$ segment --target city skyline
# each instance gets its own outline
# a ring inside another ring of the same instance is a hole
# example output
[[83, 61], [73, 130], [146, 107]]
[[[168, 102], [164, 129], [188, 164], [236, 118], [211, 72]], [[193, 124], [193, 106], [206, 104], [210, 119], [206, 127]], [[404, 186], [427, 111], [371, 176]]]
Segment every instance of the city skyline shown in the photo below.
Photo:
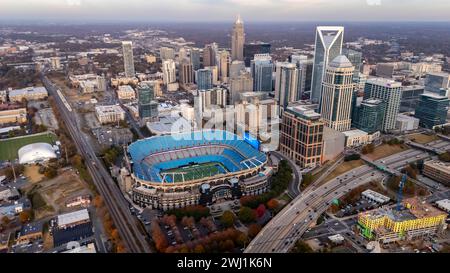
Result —
[[99, 0], [46, 0], [42, 1], [30, 0], [17, 1], [5, 0], [1, 3], [0, 14], [1, 20], [41, 21], [44, 16], [46, 21], [91, 22], [98, 21], [131, 22], [164, 22], [168, 21], [177, 22], [185, 21], [198, 22], [202, 21], [219, 22], [232, 21], [239, 13], [248, 22], [277, 21], [283, 22], [296, 21], [449, 21], [447, 11], [450, 7], [450, 2], [443, 0], [438, 0], [430, 6], [425, 0], [415, 0], [411, 1], [399, 0], [348, 0], [342, 1], [320, 0], [316, 1], [308, 0], [221, 0], [217, 1], [203, 0], [171, 0], [165, 1], [157, 0], [153, 1], [131, 0], [126, 2], [115, 0], [111, 1]]

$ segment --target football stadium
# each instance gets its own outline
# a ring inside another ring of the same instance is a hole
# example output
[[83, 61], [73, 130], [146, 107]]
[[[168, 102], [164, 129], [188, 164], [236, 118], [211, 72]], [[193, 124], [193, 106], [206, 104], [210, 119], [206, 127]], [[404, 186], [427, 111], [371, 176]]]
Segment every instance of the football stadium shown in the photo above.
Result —
[[258, 150], [254, 144], [230, 132], [218, 130], [183, 133], [166, 136], [153, 137], [135, 142], [128, 147], [127, 156], [127, 163], [133, 186], [132, 189], [133, 201], [143, 207], [166, 209], [178, 208], [191, 205], [202, 204], [210, 204], [220, 199], [230, 199], [237, 198], [243, 195], [251, 195], [260, 194], [266, 191], [268, 187], [268, 178], [272, 173], [272, 169], [267, 166], [267, 156]]

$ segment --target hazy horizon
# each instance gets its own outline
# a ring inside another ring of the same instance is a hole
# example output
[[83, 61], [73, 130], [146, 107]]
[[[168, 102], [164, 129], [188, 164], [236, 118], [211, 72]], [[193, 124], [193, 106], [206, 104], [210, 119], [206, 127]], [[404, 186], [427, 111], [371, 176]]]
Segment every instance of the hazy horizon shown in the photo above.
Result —
[[352, 22], [450, 22], [448, 14], [450, 7], [450, 1], [444, 0], [343, 0], [339, 1], [333, 0], [153, 0], [149, 1], [141, 0], [30, 0], [0, 0], [0, 22], [64, 22], [81, 23], [85, 22], [98, 23], [113, 23], [178, 22], [232, 22], [237, 14], [241, 14], [245, 22], [339, 22], [343, 21]]

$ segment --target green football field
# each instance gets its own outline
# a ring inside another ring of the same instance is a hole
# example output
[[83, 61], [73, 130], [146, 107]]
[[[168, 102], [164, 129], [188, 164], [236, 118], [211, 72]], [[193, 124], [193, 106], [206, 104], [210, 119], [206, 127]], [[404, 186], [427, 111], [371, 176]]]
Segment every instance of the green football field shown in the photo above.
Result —
[[45, 133], [43, 134], [39, 134], [27, 136], [8, 139], [0, 140], [0, 160], [14, 160], [18, 158], [18, 150], [22, 147], [30, 144], [37, 143], [46, 143], [53, 144], [57, 139], [56, 135], [52, 133]]
[[[169, 170], [165, 170], [161, 172], [161, 176], [164, 176], [164, 174], [169, 174], [165, 177], [167, 182], [175, 182], [175, 183], [183, 181], [183, 175], [180, 173], [184, 173], [184, 181], [189, 181], [199, 179], [206, 177], [213, 176], [219, 174], [227, 173], [227, 169], [220, 163], [212, 162], [213, 163], [208, 163], [190, 166], [183, 167]], [[174, 179], [176, 181], [171, 181]]]

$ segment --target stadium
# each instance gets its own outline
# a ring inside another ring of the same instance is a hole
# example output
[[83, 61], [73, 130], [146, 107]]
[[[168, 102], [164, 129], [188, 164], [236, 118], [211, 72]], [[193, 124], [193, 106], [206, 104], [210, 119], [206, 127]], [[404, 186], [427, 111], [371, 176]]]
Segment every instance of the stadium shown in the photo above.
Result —
[[272, 173], [272, 169], [267, 166], [267, 156], [258, 150], [255, 145], [227, 131], [215, 130], [183, 133], [167, 136], [160, 136], [138, 141], [130, 145], [127, 152], [127, 161], [133, 184], [132, 194], [134, 202], [144, 207], [167, 209], [199, 204], [210, 204], [220, 199], [230, 199], [249, 194], [260, 194], [268, 189], [268, 178]]

